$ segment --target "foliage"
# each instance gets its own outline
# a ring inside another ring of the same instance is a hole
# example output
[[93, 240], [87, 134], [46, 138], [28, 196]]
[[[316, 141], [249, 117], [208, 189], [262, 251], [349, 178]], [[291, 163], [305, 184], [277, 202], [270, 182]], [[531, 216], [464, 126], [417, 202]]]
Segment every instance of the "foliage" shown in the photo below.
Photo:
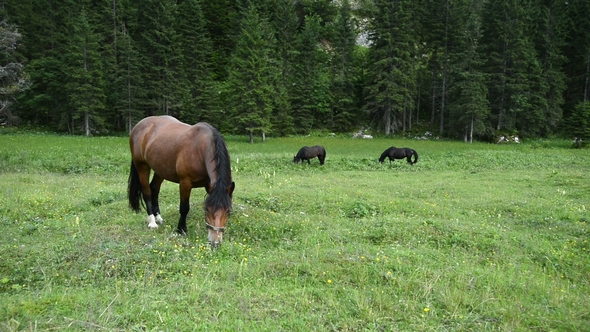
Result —
[[590, 101], [585, 103], [580, 103], [574, 110], [569, 122], [568, 131], [569, 135], [586, 141], [590, 140]]
[[[523, 137], [549, 137], [559, 132], [580, 102], [586, 102], [590, 94], [590, 7], [585, 1], [511, 1], [423, 0], [367, 1], [295, 0], [231, 1], [227, 0], [143, 1], [5, 0], [2, 6], [3, 32], [16, 31], [22, 37], [17, 51], [3, 49], [0, 53], [1, 64], [12, 63], [29, 75], [30, 90], [18, 89], [6, 100], [12, 100], [11, 114], [22, 119], [21, 124], [50, 126], [55, 131], [100, 135], [128, 131], [143, 116], [168, 114], [187, 122], [208, 121], [226, 133], [241, 134], [249, 131], [280, 136], [307, 134], [315, 130], [345, 133], [367, 128], [386, 135], [410, 132], [416, 127], [438, 128], [439, 137], [481, 137], [498, 130], [518, 133]], [[242, 30], [248, 21], [253, 35], [249, 36]], [[90, 67], [80, 69], [79, 59], [86, 59]], [[257, 13], [259, 26], [252, 24], [252, 10]], [[243, 94], [251, 94], [244, 103], [237, 101]], [[89, 43], [80, 45], [85, 30]], [[254, 33], [264, 38], [255, 44]]]
[[272, 129], [271, 122], [271, 117], [273, 106], [273, 96], [277, 91], [273, 83], [277, 81], [278, 74], [274, 69], [274, 59], [271, 52], [274, 43], [274, 39], [269, 29], [268, 21], [259, 15], [258, 11], [254, 5], [249, 4], [245, 11], [240, 27], [240, 35], [236, 47], [229, 73], [228, 84], [230, 107], [230, 113], [234, 120], [233, 124], [239, 133], [249, 132], [251, 137], [253, 132], [269, 133]]
[[0, 23], [0, 119], [9, 126], [18, 125], [20, 121], [19, 117], [12, 114], [11, 107], [15, 97], [18, 93], [27, 89], [30, 85], [30, 79], [24, 71], [24, 67], [23, 63], [18, 61], [18, 57], [15, 53], [22, 35], [18, 31], [17, 27], [8, 23], [7, 19], [3, 19]]

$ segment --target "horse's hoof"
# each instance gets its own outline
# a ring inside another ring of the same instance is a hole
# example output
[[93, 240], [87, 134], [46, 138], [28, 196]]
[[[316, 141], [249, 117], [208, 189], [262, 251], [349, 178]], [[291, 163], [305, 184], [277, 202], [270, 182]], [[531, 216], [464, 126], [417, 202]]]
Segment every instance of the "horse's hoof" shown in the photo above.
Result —
[[160, 225], [164, 224], [164, 221], [160, 214], [157, 214], [155, 217], [155, 222]]
[[177, 229], [176, 232], [177, 234], [182, 235], [186, 235], [188, 231], [185, 229], [186, 230], [181, 229]]
[[154, 216], [153, 215], [149, 215], [147, 219], [148, 227], [151, 229], [157, 229], [158, 227], [158, 223], [157, 225], [156, 220]]

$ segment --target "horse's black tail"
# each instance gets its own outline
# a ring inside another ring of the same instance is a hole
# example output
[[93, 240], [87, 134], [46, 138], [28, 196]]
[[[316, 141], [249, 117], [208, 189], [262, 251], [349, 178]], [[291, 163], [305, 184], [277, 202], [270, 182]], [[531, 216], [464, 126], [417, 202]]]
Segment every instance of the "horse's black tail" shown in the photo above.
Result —
[[412, 148], [412, 153], [414, 157], [414, 159], [412, 163], [413, 164], [415, 164], [418, 160], [418, 153], [414, 150]]
[[140, 212], [140, 200], [142, 196], [141, 183], [140, 185], [139, 175], [137, 170], [132, 160], [131, 162], [130, 171], [128, 182], [128, 194], [129, 204], [130, 208], [136, 212]]

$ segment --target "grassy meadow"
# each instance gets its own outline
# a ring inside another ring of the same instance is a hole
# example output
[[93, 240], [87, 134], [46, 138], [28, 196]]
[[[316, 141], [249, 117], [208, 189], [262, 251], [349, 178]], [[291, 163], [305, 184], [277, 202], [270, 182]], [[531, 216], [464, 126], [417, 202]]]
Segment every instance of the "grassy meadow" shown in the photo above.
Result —
[[[201, 205], [206, 191], [201, 188], [192, 190], [187, 236], [174, 236], [178, 215], [178, 185], [165, 181], [160, 198], [165, 225], [154, 231], [147, 228], [144, 214], [135, 214], [127, 207], [126, 188], [130, 160], [127, 137], [76, 137], [37, 133], [0, 132], [0, 331], [94, 330], [132, 331], [590, 331], [590, 235], [588, 227], [590, 216], [590, 152], [571, 148], [567, 141], [538, 141], [512, 145], [376, 138], [371, 140], [321, 136], [270, 139], [250, 145], [246, 137], [226, 137], [232, 161], [232, 175], [236, 183], [233, 212], [220, 250], [209, 250]], [[380, 153], [391, 145], [413, 147], [419, 154], [419, 162], [411, 167], [404, 161], [377, 163]], [[294, 165], [291, 160], [301, 145], [324, 145], [327, 152], [326, 164]]]

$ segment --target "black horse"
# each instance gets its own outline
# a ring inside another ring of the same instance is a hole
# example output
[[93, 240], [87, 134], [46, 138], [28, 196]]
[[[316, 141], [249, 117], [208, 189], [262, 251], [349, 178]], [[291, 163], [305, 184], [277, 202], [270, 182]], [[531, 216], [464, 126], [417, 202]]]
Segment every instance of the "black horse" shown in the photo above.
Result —
[[310, 163], [310, 159], [316, 158], [317, 156], [320, 162], [320, 165], [324, 165], [324, 162], [326, 154], [324, 147], [320, 146], [311, 146], [313, 147], [303, 146], [298, 152], [293, 161], [295, 163], [304, 162], [306, 159], [309, 165]]
[[[415, 164], [418, 160], [418, 155], [416, 151], [412, 149], [408, 148], [397, 148], [392, 146], [384, 151], [379, 158], [379, 163], [383, 163], [386, 157], [388, 157], [390, 162], [395, 159], [401, 159], [406, 158], [408, 163], [411, 165]], [[412, 162], [412, 156], [414, 156], [414, 160]]]

